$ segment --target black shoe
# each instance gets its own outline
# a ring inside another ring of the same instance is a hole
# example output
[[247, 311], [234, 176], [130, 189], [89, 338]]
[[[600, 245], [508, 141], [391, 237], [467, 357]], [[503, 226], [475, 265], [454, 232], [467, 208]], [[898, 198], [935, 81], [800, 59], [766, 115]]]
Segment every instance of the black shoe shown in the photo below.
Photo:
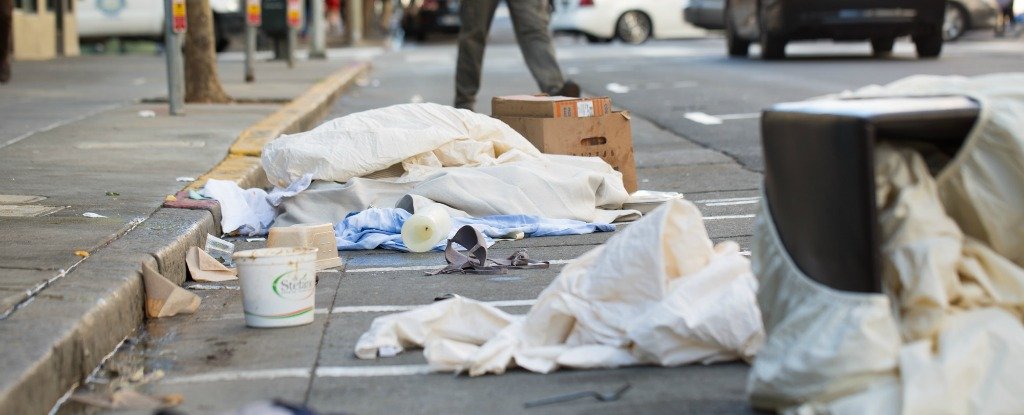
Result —
[[574, 97], [580, 97], [581, 93], [580, 86], [571, 80], [566, 80], [562, 87], [555, 95], [559, 96]]

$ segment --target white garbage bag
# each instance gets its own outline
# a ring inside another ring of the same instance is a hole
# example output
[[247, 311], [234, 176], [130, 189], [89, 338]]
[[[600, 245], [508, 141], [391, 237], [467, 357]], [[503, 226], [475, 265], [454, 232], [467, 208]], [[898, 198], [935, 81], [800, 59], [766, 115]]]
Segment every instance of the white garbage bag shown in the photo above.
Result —
[[355, 350], [360, 359], [384, 356], [413, 345], [423, 346], [426, 359], [438, 370], [468, 371], [470, 375], [499, 374], [514, 365], [545, 374], [560, 367], [597, 368], [640, 364], [679, 365], [740, 359], [751, 360], [763, 342], [763, 329], [755, 298], [757, 283], [736, 243], [726, 242], [714, 247], [707, 235], [699, 210], [690, 202], [673, 199], [607, 242], [568, 264], [548, 288], [543, 291], [527, 315], [518, 320], [491, 309], [467, 299], [454, 299], [403, 313], [378, 318], [360, 338]]

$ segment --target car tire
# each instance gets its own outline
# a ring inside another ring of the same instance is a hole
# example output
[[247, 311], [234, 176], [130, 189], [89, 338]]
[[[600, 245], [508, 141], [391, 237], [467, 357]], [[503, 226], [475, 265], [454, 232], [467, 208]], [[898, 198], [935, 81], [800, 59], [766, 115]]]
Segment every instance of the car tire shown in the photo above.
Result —
[[872, 52], [873, 56], [879, 57], [888, 56], [892, 53], [894, 45], [895, 39], [890, 37], [886, 37], [884, 38], [872, 38], [871, 40]]
[[650, 18], [642, 12], [634, 10], [625, 13], [619, 18], [616, 24], [616, 36], [625, 43], [634, 44], [639, 44], [645, 42], [651, 37], [652, 31], [652, 26]]
[[725, 33], [727, 45], [727, 52], [730, 57], [747, 57], [749, 54], [750, 41], [740, 38], [738, 33], [736, 32], [727, 3], [724, 16], [725, 22]]
[[966, 31], [968, 27], [968, 15], [965, 9], [961, 5], [954, 3], [947, 3], [944, 21], [942, 27], [942, 36], [945, 41], [952, 41], [961, 37]]
[[759, 39], [759, 43], [761, 50], [761, 56], [763, 60], [779, 60], [785, 58], [785, 50], [787, 39], [777, 36], [772, 36], [767, 33], [764, 14], [759, 3], [758, 8]]
[[941, 53], [943, 42], [943, 37], [941, 27], [939, 27], [923, 35], [918, 35], [913, 37], [918, 57], [921, 58], [937, 58]]

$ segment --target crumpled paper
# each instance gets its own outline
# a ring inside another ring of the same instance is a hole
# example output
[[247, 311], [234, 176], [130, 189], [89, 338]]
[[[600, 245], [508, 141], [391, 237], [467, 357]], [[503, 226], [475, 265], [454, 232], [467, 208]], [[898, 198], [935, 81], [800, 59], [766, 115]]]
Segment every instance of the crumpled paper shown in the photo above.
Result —
[[198, 247], [191, 247], [186, 256], [186, 264], [190, 275], [193, 280], [203, 282], [219, 282], [233, 280], [237, 280], [237, 269], [228, 267], [222, 264], [202, 249]]
[[195, 294], [176, 285], [144, 262], [142, 266], [146, 297], [146, 308], [147, 316], [151, 318], [167, 317], [179, 314], [190, 314], [196, 311], [200, 305], [201, 299]]

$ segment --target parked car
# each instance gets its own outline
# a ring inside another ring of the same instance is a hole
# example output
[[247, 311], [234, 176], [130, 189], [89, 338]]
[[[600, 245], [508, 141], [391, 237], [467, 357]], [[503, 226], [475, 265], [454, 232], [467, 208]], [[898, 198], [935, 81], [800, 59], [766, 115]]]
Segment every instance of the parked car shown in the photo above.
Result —
[[428, 34], [432, 32], [455, 33], [459, 31], [461, 24], [459, 14], [459, 0], [408, 0], [403, 2], [403, 11], [401, 26], [407, 36], [420, 40], [425, 40]]
[[943, 24], [946, 8], [946, 0], [837, 0], [830, 1], [809, 0], [725, 0], [725, 27], [728, 55], [733, 56], [747, 56], [750, 43], [757, 42], [761, 46], [761, 59], [780, 59], [785, 57], [785, 46], [789, 41], [810, 39], [867, 40], [871, 42], [873, 52], [877, 55], [884, 55], [891, 52], [896, 38], [909, 35], [915, 43], [918, 56], [922, 58], [934, 58], [941, 54], [943, 39]]
[[[161, 41], [164, 35], [164, 0], [77, 0], [77, 23], [80, 42], [97, 42], [111, 38], [134, 39]], [[209, 0], [213, 13], [217, 52], [225, 50], [229, 43], [227, 29], [234, 23], [242, 21], [241, 6], [239, 0]]]
[[[998, 14], [998, 4], [996, 0], [948, 0], [943, 27], [943, 39], [949, 41], [959, 39], [967, 30], [982, 29], [991, 29], [996, 26]], [[715, 30], [724, 29], [724, 6], [725, 0], [691, 0], [684, 10], [684, 17], [687, 22], [701, 28]]]
[[943, 38], [948, 41], [955, 40], [962, 36], [966, 31], [976, 29], [992, 29], [996, 27], [1000, 10], [996, 0], [948, 0], [943, 28]]
[[565, 33], [584, 34], [590, 42], [605, 42], [617, 38], [626, 43], [635, 44], [644, 42], [651, 38], [660, 39], [704, 36], [705, 31], [685, 22], [679, 8], [682, 3], [669, 0], [552, 0], [551, 28], [556, 33]]

